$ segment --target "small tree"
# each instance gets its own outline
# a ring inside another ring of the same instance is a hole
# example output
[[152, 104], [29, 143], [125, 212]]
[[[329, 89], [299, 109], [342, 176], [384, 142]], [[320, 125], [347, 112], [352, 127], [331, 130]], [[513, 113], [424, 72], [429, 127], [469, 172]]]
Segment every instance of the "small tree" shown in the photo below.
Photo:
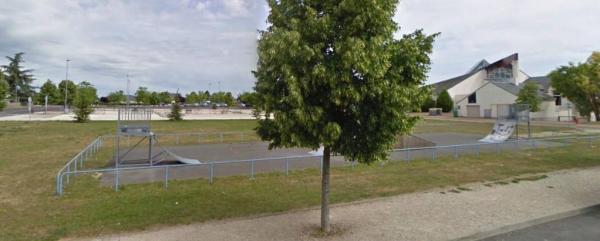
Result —
[[24, 58], [23, 57], [25, 53], [21, 52], [14, 55], [13, 57], [7, 56], [5, 57], [9, 60], [9, 64], [2, 66], [5, 70], [6, 74], [5, 78], [9, 86], [10, 93], [15, 100], [16, 101], [24, 100], [28, 97], [34, 94], [31, 84], [35, 79], [32, 74], [33, 70], [29, 69], [23, 69]]
[[591, 112], [594, 112], [596, 120], [600, 120], [600, 52], [594, 52], [584, 63], [574, 64], [572, 63], [566, 66], [561, 66], [549, 74], [552, 87], [563, 96], [564, 96], [574, 103], [579, 112], [585, 116], [590, 117]]
[[169, 120], [174, 121], [179, 121], [183, 120], [182, 118], [180, 102], [179, 94], [177, 94], [174, 101], [173, 102], [171, 107], [171, 111], [168, 115]]
[[443, 90], [439, 95], [436, 102], [436, 107], [441, 108], [443, 112], [448, 112], [452, 111], [453, 107], [453, 101], [448, 92], [446, 91], [448, 90]]
[[141, 85], [135, 93], [135, 99], [137, 103], [138, 104], [142, 105], [146, 105], [149, 104], [150, 100], [150, 93], [146, 87], [141, 87]]
[[538, 112], [540, 109], [540, 107], [542, 100], [538, 92], [539, 87], [538, 86], [538, 85], [532, 82], [527, 82], [521, 89], [518, 94], [518, 97], [516, 101], [517, 104], [527, 104], [529, 107], [529, 111], [534, 112]]
[[6, 106], [6, 98], [8, 94], [9, 90], [9, 86], [7, 82], [5, 81], [4, 76], [0, 68], [0, 111], [2, 111]]
[[420, 89], [426, 77], [435, 35], [424, 35], [421, 30], [398, 39], [393, 37], [398, 27], [392, 19], [395, 13], [397, 0], [383, 0], [373, 1], [355, 0], [285, 1], [269, 0], [268, 28], [261, 33], [258, 45], [258, 65], [254, 74], [257, 79], [255, 87], [259, 101], [254, 107], [256, 113], [262, 113], [265, 118], [258, 118], [257, 132], [262, 139], [270, 142], [269, 148], [284, 147], [305, 147], [315, 149], [323, 148], [321, 206], [321, 230], [326, 233], [330, 232], [329, 215], [330, 158], [332, 153], [339, 153], [349, 160], [367, 163], [384, 160], [399, 134], [409, 133], [418, 118], [408, 114], [420, 106], [425, 97]]
[[40, 104], [44, 104], [45, 102], [45, 97], [48, 96], [48, 103], [52, 104], [56, 104], [60, 103], [60, 93], [57, 86], [50, 80], [48, 79], [42, 86], [39, 93], [37, 94], [35, 99], [36, 103]]
[[75, 112], [75, 120], [78, 122], [85, 122], [89, 120], [89, 116], [93, 111], [93, 105], [97, 99], [97, 91], [89, 82], [83, 81], [78, 86], [77, 91], [74, 102], [75, 109], [74, 114]]
[[126, 97], [123, 91], [121, 90], [120, 90], [113, 92], [109, 93], [107, 97], [108, 101], [109, 104], [118, 105], [126, 102]]
[[65, 100], [65, 92], [66, 90], [67, 104], [67, 105], [72, 104], [76, 94], [77, 86], [73, 81], [67, 80], [63, 80], [59, 83], [58, 87], [59, 97], [58, 104], [64, 104]]

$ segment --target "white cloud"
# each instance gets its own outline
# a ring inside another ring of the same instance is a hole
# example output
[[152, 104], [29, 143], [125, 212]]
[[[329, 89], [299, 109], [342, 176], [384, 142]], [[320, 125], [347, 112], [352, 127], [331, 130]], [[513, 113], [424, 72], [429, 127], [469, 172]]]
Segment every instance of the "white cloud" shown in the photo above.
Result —
[[520, 54], [521, 68], [532, 75], [544, 75], [558, 66], [573, 61], [583, 61], [593, 50], [600, 50], [600, 31], [596, 26], [600, 21], [600, 2], [596, 0], [581, 0], [575, 1], [553, 0], [540, 1], [534, 0], [514, 0], [492, 1], [462, 0], [449, 1], [435, 0], [402, 0], [395, 19], [402, 27], [402, 33], [410, 32], [423, 27], [427, 33], [442, 32], [436, 42], [433, 58], [434, 63], [430, 80], [435, 82], [464, 73], [469, 67], [482, 58], [493, 61], [515, 52]]
[[[255, 66], [257, 29], [264, 28], [268, 10], [264, 0], [185, 0], [173, 1], [151, 0], [146, 1], [92, 0], [69, 1], [3, 0], [0, 6], [0, 56], [10, 55], [20, 51], [26, 52], [27, 67], [34, 68], [39, 84], [47, 78], [57, 81], [64, 78], [65, 59], [71, 59], [71, 77], [77, 80], [87, 80], [98, 86], [102, 94], [124, 87], [125, 74], [130, 73], [134, 86], [141, 85], [156, 89], [191, 91], [211, 87], [214, 92], [220, 80], [222, 89], [230, 89], [237, 92], [251, 89], [254, 79], [250, 72]], [[427, 33], [442, 32], [435, 44], [431, 80], [438, 81], [461, 74], [483, 57], [491, 61], [515, 52], [521, 53], [521, 68], [533, 75], [543, 75], [559, 65], [583, 60], [594, 50], [600, 50], [600, 31], [596, 28], [600, 20], [600, 2], [596, 0], [582, 0], [574, 1], [552, 0], [543, 1], [523, 0], [483, 1], [477, 0], [402, 0], [395, 20], [402, 26], [402, 34], [423, 27]]]

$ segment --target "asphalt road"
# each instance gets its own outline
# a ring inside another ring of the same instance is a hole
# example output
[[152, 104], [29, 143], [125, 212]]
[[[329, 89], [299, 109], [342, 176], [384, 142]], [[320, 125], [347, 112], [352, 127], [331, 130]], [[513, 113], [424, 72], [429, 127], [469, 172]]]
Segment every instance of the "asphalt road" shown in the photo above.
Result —
[[533, 226], [523, 229], [498, 235], [493, 237], [481, 240], [482, 241], [600, 241], [600, 208], [594, 211], [587, 213], [550, 222]]

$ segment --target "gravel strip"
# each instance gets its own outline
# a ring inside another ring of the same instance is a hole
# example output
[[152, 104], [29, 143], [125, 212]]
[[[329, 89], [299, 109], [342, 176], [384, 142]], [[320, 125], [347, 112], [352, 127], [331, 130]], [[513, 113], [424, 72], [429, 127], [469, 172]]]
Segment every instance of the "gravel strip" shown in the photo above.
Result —
[[225, 240], [229, 241], [242, 240], [421, 240], [450, 240], [559, 213], [594, 205], [600, 203], [600, 167], [583, 170], [573, 170], [550, 173], [547, 178], [535, 181], [523, 181], [506, 185], [497, 185], [487, 186], [479, 183], [463, 186], [459, 189], [453, 187], [348, 204], [337, 205], [331, 209], [331, 219], [338, 233], [329, 237], [319, 237], [314, 233], [319, 224], [319, 209], [314, 209], [260, 217], [236, 219], [162, 228], [146, 231], [90, 238], [81, 240]]

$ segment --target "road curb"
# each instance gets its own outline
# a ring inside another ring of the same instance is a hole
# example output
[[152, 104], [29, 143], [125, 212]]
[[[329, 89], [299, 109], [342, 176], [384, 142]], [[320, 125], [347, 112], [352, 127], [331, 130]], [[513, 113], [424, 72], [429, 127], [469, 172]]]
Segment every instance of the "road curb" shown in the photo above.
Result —
[[511, 232], [523, 229], [537, 225], [546, 223], [587, 213], [594, 211], [600, 210], [600, 204], [596, 204], [588, 207], [580, 208], [559, 213], [531, 220], [516, 224], [510, 225], [487, 231], [477, 233], [465, 237], [449, 240], [452, 241], [476, 241], [496, 236], [502, 234]]

